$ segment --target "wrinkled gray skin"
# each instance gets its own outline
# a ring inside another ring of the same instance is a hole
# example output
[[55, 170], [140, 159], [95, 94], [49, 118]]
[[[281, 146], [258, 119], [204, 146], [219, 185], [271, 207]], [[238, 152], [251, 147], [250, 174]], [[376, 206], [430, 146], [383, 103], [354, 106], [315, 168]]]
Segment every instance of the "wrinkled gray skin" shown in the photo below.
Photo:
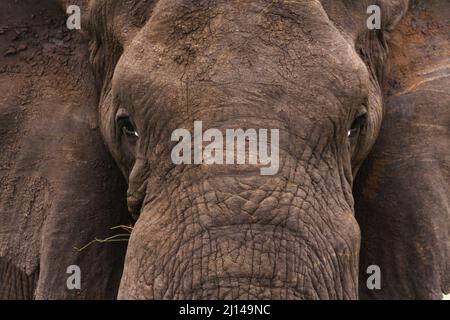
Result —
[[[381, 123], [382, 95], [377, 77], [386, 53], [380, 38], [366, 28], [366, 0], [351, 4], [333, 1], [295, 1], [286, 3], [262, 1], [159, 1], [149, 14], [150, 18], [138, 29], [132, 29], [122, 11], [130, 5], [126, 2], [113, 8], [112, 2], [104, 1], [93, 4], [91, 27], [95, 31], [93, 60], [101, 75], [112, 61], [105, 61], [104, 36], [123, 49], [112, 73], [112, 65], [104, 76], [102, 95], [99, 107], [102, 133], [109, 148], [128, 180], [128, 205], [131, 212], [140, 215], [129, 244], [118, 298], [135, 299], [154, 298], [181, 299], [202, 298], [353, 299], [358, 297], [357, 275], [360, 233], [353, 211], [352, 185], [354, 174], [374, 142]], [[170, 159], [172, 131], [178, 128], [192, 129], [193, 120], [202, 120], [204, 128], [280, 128], [280, 172], [274, 177], [261, 177], [256, 167], [210, 166], [174, 166]], [[138, 140], [122, 135], [115, 118], [120, 108], [126, 109], [140, 136]], [[383, 2], [385, 28], [396, 22], [406, 7], [406, 2]], [[368, 112], [368, 122], [358, 137], [347, 138], [347, 132], [361, 112]], [[364, 54], [364, 60], [355, 49]]]
[[[354, 213], [353, 185], [355, 176], [378, 136], [383, 116], [383, 72], [387, 63], [387, 34], [392, 32], [409, 7], [407, 0], [353, 1], [322, 0], [292, 1], [211, 1], [163, 0], [157, 1], [94, 1], [81, 1], [94, 74], [99, 92], [99, 124], [103, 139], [128, 183], [127, 201], [129, 211], [137, 220], [128, 247], [118, 295], [122, 299], [264, 299], [358, 299], [361, 232]], [[258, 166], [174, 166], [169, 155], [175, 143], [170, 141], [172, 131], [178, 128], [192, 129], [194, 120], [203, 120], [203, 128], [269, 128], [280, 129], [280, 172], [274, 176], [260, 176]], [[369, 31], [366, 26], [367, 6], [378, 3], [382, 9], [383, 31]], [[124, 134], [123, 125], [124, 115], [139, 134], [139, 138]], [[50, 295], [51, 288], [45, 288], [37, 297], [44, 298]], [[366, 120], [360, 127], [357, 118], [366, 113]], [[437, 298], [435, 286], [429, 298]], [[381, 298], [393, 297], [392, 291]], [[348, 137], [349, 128], [356, 133]]]

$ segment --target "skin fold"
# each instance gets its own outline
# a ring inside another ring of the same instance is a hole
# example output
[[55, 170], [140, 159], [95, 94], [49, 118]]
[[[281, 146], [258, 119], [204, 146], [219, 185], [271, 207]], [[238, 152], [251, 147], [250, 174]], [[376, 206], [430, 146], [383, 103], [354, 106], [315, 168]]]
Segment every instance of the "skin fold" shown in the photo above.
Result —
[[[44, 135], [34, 121], [26, 124], [42, 136], [17, 134], [22, 140], [47, 148], [36, 157], [47, 166], [33, 166], [29, 170], [39, 181], [39, 203], [30, 235], [37, 240], [23, 256], [14, 257], [10, 227], [27, 223], [9, 219], [19, 204], [0, 194], [0, 217], [7, 227], [0, 234], [0, 270], [13, 270], [28, 286], [23, 298], [43, 298], [196, 299], [316, 299], [405, 298], [439, 299], [439, 294], [448, 290], [449, 237], [448, 141], [448, 35], [448, 2], [435, 0], [429, 5], [404, 0], [356, 1], [315, 0], [297, 1], [94, 0], [90, 1], [58, 1], [63, 8], [73, 3], [82, 6], [82, 32], [89, 45], [85, 46], [79, 37], [72, 43], [74, 52], [67, 65], [83, 65], [76, 77], [79, 86], [69, 86], [69, 92], [50, 102], [33, 98], [33, 105], [43, 105], [40, 112], [57, 114], [46, 124], [52, 134]], [[169, 154], [176, 143], [171, 140], [172, 131], [183, 127], [192, 132], [194, 121], [202, 121], [204, 129], [263, 128], [280, 130], [280, 170], [275, 176], [261, 176], [258, 165], [174, 165]], [[77, 256], [69, 248], [108, 231], [111, 226], [127, 222], [124, 196], [130, 214], [136, 221], [124, 258], [124, 246], [96, 246]], [[87, 281], [78, 297], [64, 288], [66, 266], [77, 263], [100, 281]], [[26, 144], [17, 155], [11, 156], [12, 167], [0, 168], [0, 179], [21, 178], [36, 156]], [[367, 265], [381, 266], [382, 291], [367, 291], [365, 284]], [[368, 5], [378, 4], [382, 11], [382, 30], [369, 30], [366, 25]], [[5, 115], [15, 104], [6, 100], [0, 106], [0, 122], [10, 123]], [[55, 131], [67, 132], [72, 127], [68, 140], [50, 143]], [[0, 285], [0, 296], [21, 297]], [[61, 87], [64, 77], [54, 73], [48, 77]], [[126, 179], [127, 191], [123, 190], [119, 172]], [[49, 163], [47, 154], [62, 154]], [[17, 188], [26, 196], [27, 184]], [[16, 143], [1, 148], [16, 150]], [[10, 137], [12, 129], [0, 135]], [[413, 23], [418, 32], [410, 32]], [[50, 165], [58, 170], [44, 170]], [[413, 130], [420, 126], [425, 132]], [[18, 243], [28, 243], [26, 237]]]

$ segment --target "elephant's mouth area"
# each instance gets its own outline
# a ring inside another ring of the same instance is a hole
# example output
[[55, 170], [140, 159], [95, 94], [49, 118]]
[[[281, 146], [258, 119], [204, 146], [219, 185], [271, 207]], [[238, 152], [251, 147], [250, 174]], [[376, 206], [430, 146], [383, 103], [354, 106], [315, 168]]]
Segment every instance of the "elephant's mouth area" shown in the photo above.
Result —
[[[195, 299], [246, 300], [259, 300], [266, 299], [287, 300], [289, 299], [316, 300], [320, 299], [320, 293], [314, 291], [313, 287], [307, 288], [298, 288], [294, 285], [287, 286], [285, 283], [272, 277], [256, 277], [251, 274], [239, 274], [237, 275], [229, 275], [218, 277], [212, 277], [204, 279], [193, 286], [189, 291], [187, 297]], [[174, 297], [176, 299], [185, 299], [186, 295], [182, 294]], [[311, 283], [311, 279], [304, 278], [304, 283]]]

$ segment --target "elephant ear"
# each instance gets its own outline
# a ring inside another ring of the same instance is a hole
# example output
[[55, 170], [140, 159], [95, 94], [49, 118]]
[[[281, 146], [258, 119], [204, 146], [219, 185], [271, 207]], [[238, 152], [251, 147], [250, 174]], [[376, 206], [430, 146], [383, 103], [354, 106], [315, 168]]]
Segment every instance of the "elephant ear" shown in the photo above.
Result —
[[[80, 252], [73, 247], [81, 247], [96, 238], [104, 238], [115, 233], [109, 228], [128, 222], [124, 181], [102, 142], [97, 123], [97, 92], [91, 70], [88, 63], [88, 48], [77, 31], [69, 31], [65, 26], [65, 13], [52, 1], [19, 1], [11, 5], [10, 1], [0, 1], [0, 18], [2, 22], [0, 29], [0, 90], [3, 94], [0, 100], [0, 299], [20, 299], [43, 298], [52, 299], [115, 298], [118, 289], [126, 247], [125, 243], [94, 245]], [[79, 266], [81, 273], [81, 289], [69, 290], [67, 282], [69, 276], [66, 272], [70, 265]]]
[[[384, 120], [378, 141], [357, 178], [355, 186], [356, 211], [362, 234], [360, 274], [360, 292], [362, 298], [395, 299], [441, 299], [443, 293], [449, 293], [450, 283], [450, 120], [450, 2], [446, 0], [428, 0], [413, 2], [409, 11], [396, 30], [390, 34], [390, 55], [387, 68], [385, 86], [386, 95]], [[369, 290], [366, 283], [368, 278], [367, 269], [372, 264], [381, 268], [381, 290]]]

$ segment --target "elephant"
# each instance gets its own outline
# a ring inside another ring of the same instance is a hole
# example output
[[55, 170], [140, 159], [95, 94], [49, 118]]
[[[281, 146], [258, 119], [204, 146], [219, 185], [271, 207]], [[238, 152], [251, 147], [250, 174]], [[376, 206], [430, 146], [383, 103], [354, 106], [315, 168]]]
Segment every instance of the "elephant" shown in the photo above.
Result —
[[[450, 290], [450, 237], [449, 102], [450, 3], [445, 0], [414, 1], [406, 0], [122, 0], [1, 1], [0, 50], [5, 54], [0, 66], [0, 86], [6, 94], [0, 106], [0, 299], [439, 299]], [[279, 168], [273, 176], [260, 174], [261, 164], [208, 163], [178, 164], [170, 157], [177, 143], [172, 134], [181, 128], [192, 133], [200, 120], [204, 130], [279, 130]], [[111, 237], [111, 227], [133, 225], [128, 243], [112, 242], [76, 250], [93, 239]], [[81, 10], [81, 31], [66, 29], [67, 7], [76, 4]], [[78, 266], [81, 273], [81, 287], [68, 287], [69, 266]], [[380, 286], [370, 287], [373, 276], [366, 272], [372, 265], [378, 267]], [[371, 28], [367, 18], [380, 9], [380, 27]]]

